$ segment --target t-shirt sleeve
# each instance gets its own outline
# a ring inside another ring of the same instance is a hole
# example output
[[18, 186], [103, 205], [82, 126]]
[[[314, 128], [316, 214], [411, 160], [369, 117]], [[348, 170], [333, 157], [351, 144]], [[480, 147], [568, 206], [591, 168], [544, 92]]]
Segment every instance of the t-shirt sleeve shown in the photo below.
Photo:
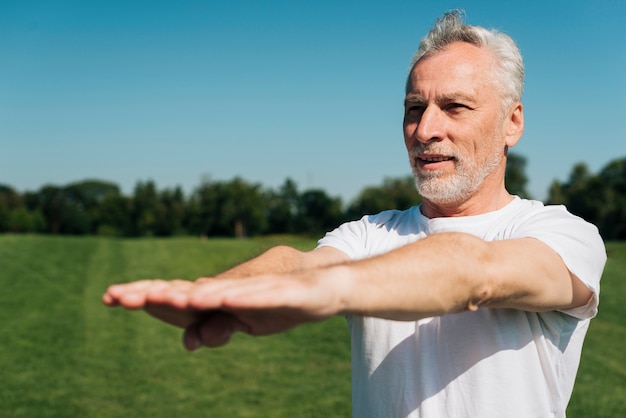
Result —
[[[380, 231], [387, 231], [387, 228], [393, 229], [398, 222], [403, 222], [398, 216], [403, 212], [396, 210], [387, 210], [374, 215], [365, 215], [361, 219], [345, 223], [334, 230], [326, 234], [323, 238], [318, 241], [318, 247], [329, 246], [339, 250], [343, 252], [353, 260], [358, 260], [367, 258], [378, 253], [381, 239], [389, 234]], [[377, 249], [372, 248], [378, 245]], [[392, 248], [386, 248], [387, 251]]]
[[527, 222], [522, 223], [515, 235], [535, 238], [541, 241], [558, 253], [570, 271], [577, 277], [593, 292], [593, 296], [587, 304], [580, 307], [564, 310], [562, 312], [580, 319], [592, 318], [597, 314], [598, 308], [601, 276], [606, 262], [606, 250], [602, 239], [596, 227], [580, 218], [571, 214], [562, 206], [547, 206], [544, 210], [534, 216]]
[[365, 241], [367, 223], [365, 217], [360, 220], [348, 222], [329, 232], [322, 238], [318, 242], [318, 248], [326, 246], [332, 247], [345, 253], [350, 259], [355, 260], [366, 258], [367, 254]]

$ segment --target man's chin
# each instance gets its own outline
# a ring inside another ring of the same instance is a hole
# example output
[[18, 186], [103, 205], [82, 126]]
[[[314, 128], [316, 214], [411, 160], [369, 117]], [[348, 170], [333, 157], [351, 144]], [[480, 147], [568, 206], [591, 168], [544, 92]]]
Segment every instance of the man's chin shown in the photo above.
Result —
[[461, 203], [466, 200], [471, 196], [471, 192], [461, 190], [455, 187], [450, 187], [449, 181], [446, 186], [429, 184], [428, 182], [424, 183], [416, 182], [418, 192], [422, 197], [424, 199], [434, 204], [441, 205], [448, 205]]

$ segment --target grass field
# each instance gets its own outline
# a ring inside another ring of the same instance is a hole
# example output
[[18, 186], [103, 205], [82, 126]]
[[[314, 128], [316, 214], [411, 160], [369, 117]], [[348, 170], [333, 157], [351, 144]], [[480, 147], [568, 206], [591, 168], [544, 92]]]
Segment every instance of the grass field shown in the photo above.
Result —
[[[190, 238], [124, 240], [114, 239], [0, 235], [0, 416], [5, 417], [161, 417], [188, 416], [223, 417], [350, 417], [349, 339], [344, 321], [339, 318], [298, 328], [285, 334], [257, 339], [239, 335], [225, 348], [187, 353], [182, 349], [179, 331], [151, 319], [143, 313], [104, 308], [99, 298], [108, 284], [144, 278], [193, 278], [222, 270], [267, 248], [274, 240], [202, 240]], [[610, 257], [603, 282], [600, 314], [592, 323], [585, 347], [581, 366], [568, 417], [622, 417], [626, 408], [626, 328], [624, 317], [626, 302], [626, 243], [610, 243], [608, 247]], [[304, 249], [313, 247], [315, 241], [291, 238], [289, 243]]]

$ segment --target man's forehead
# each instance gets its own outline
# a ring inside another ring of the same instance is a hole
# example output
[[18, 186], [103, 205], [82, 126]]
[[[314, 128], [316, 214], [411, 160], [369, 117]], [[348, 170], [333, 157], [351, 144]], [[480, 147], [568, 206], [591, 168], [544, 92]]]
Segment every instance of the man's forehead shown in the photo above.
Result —
[[489, 71], [490, 67], [483, 62], [478, 60], [462, 59], [464, 60], [441, 60], [441, 62], [436, 61], [426, 62], [418, 62], [411, 71], [410, 78], [413, 83], [441, 82], [452, 83], [456, 80], [465, 81], [469, 79], [482, 80], [489, 78]]
[[469, 44], [461, 42], [456, 42], [439, 51], [426, 55], [416, 62], [412, 68], [409, 76], [414, 79], [426, 80], [440, 77], [443, 75], [458, 78], [463, 78], [480, 74], [484, 77], [489, 69], [493, 67], [494, 63], [494, 56], [489, 50]]
[[407, 98], [416, 99], [436, 96], [444, 98], [463, 97], [471, 97], [487, 87], [493, 77], [492, 70], [493, 61], [485, 56], [485, 50], [469, 45], [472, 49], [455, 48], [451, 47], [437, 53], [425, 57], [417, 62], [411, 70], [407, 82]]

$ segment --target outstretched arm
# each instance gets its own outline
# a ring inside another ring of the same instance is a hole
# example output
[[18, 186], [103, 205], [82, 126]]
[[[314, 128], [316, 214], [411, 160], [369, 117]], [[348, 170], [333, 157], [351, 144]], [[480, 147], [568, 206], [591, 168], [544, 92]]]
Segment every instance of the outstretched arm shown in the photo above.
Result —
[[348, 257], [341, 252], [329, 247], [318, 248], [312, 251], [305, 252], [286, 246], [278, 246], [270, 249], [258, 256], [213, 277], [202, 277], [193, 282], [185, 280], [142, 280], [130, 283], [113, 285], [108, 288], [102, 297], [103, 302], [109, 306], [122, 306], [128, 309], [142, 309], [158, 319], [181, 328], [185, 328], [207, 317], [207, 312], [188, 307], [181, 308], [168, 303], [164, 295], [189, 294], [195, 291], [197, 284], [210, 282], [220, 279], [237, 279], [264, 274], [282, 274], [307, 269], [316, 268], [347, 261]]
[[352, 282], [350, 304], [342, 308], [345, 313], [374, 316], [397, 320], [412, 320], [426, 317], [477, 309], [482, 306], [519, 309], [529, 311], [546, 311], [576, 307], [587, 303], [592, 295], [590, 290], [570, 272], [558, 254], [545, 244], [533, 238], [516, 239], [487, 242], [471, 235], [459, 233], [445, 233], [432, 235], [422, 240], [374, 258], [363, 260], [348, 266], [339, 266], [332, 269], [343, 269]]
[[410, 320], [477, 309], [481, 306], [543, 311], [580, 306], [589, 300], [591, 293], [567, 268], [559, 256], [546, 245], [532, 238], [487, 242], [468, 234], [446, 233], [434, 235], [379, 256], [355, 262], [348, 262], [345, 255], [337, 250], [320, 248], [308, 254], [316, 254], [271, 274], [255, 275], [262, 264], [242, 268], [240, 273], [251, 272], [250, 277], [234, 279], [209, 279], [183, 285], [164, 281], [143, 295], [142, 303], [138, 304], [110, 289], [108, 297], [116, 297], [118, 303], [128, 308], [143, 308], [149, 311], [151, 306], [162, 306], [191, 314], [193, 321], [185, 323], [185, 346], [192, 350], [201, 345], [216, 346], [225, 344], [232, 333], [239, 331], [254, 335], [264, 335], [284, 331], [305, 322], [317, 321], [339, 314], [365, 315], [398, 320]]

